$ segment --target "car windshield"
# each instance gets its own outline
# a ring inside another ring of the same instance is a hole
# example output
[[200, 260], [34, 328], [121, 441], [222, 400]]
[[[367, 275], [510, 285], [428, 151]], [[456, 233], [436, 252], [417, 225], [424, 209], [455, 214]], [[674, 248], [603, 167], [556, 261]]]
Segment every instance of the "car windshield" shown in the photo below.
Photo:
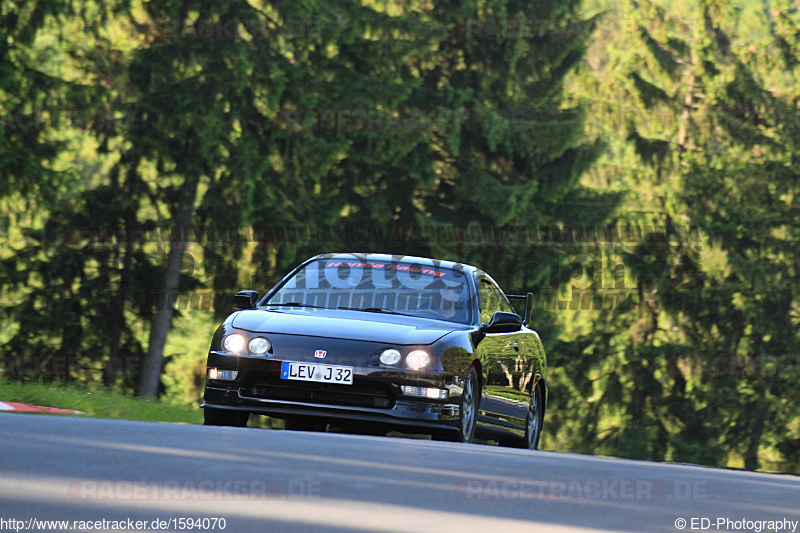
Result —
[[360, 310], [367, 312], [399, 314], [457, 322], [465, 324], [471, 323], [470, 291], [466, 273], [460, 269], [444, 268], [433, 260], [405, 261], [401, 262], [373, 260], [332, 258], [312, 261], [294, 274], [262, 305], [292, 307], [307, 307]]

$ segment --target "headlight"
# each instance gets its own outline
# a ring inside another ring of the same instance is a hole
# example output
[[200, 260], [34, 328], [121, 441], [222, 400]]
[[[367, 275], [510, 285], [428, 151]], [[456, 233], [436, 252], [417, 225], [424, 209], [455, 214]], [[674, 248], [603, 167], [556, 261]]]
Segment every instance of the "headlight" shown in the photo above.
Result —
[[251, 340], [248, 345], [248, 348], [251, 353], [258, 354], [263, 354], [271, 349], [271, 344], [268, 339], [261, 337], [256, 337]]
[[380, 362], [385, 365], [394, 365], [398, 363], [401, 359], [401, 354], [398, 350], [394, 349], [386, 349], [381, 353], [380, 358]]
[[430, 362], [430, 355], [426, 352], [422, 350], [415, 350], [406, 355], [406, 362], [409, 367], [414, 370], [419, 370], [427, 366]]
[[223, 347], [226, 351], [235, 353], [239, 353], [243, 352], [247, 343], [245, 338], [243, 335], [236, 333], [228, 335], [224, 338], [223, 343]]

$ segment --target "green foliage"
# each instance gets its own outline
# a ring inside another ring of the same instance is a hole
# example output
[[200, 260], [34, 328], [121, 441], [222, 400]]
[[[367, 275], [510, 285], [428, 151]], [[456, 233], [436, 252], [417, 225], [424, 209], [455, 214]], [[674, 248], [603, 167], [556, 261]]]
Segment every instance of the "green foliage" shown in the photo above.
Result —
[[219, 325], [214, 316], [208, 311], [195, 311], [180, 312], [180, 317], [176, 320], [166, 347], [164, 371], [161, 380], [164, 390], [160, 398], [176, 405], [198, 406], [202, 397], [206, 371], [206, 358], [210, 343], [210, 334]]
[[[646, 304], [630, 309], [616, 307], [606, 321], [584, 326], [579, 316], [562, 345], [580, 349], [564, 359], [568, 375], [587, 371], [598, 382], [585, 383], [570, 394], [603, 401], [610, 412], [597, 423], [598, 409], [569, 403], [584, 423], [558, 430], [567, 432], [560, 440], [575, 440], [580, 427], [583, 446], [610, 454], [759, 468], [767, 455], [774, 457], [773, 444], [792, 442], [796, 435], [784, 429], [797, 423], [797, 374], [791, 364], [795, 361], [797, 332], [795, 275], [796, 249], [789, 242], [796, 231], [792, 204], [797, 178], [792, 171], [796, 108], [793, 98], [765, 86], [764, 79], [792, 78], [792, 73], [777, 74], [784, 66], [777, 57], [753, 58], [758, 50], [739, 39], [730, 27], [737, 24], [737, 6], [703, 1], [672, 4], [669, 12], [657, 2], [648, 2], [619, 12], [638, 29], [633, 40], [611, 38], [593, 44], [584, 70], [572, 84], [590, 110], [590, 131], [607, 142], [611, 149], [585, 177], [585, 184], [603, 185], [606, 169], [617, 172], [615, 179], [633, 194], [616, 216], [655, 227], [620, 253], [626, 276]], [[611, 89], [613, 106], [598, 94], [597, 85]], [[791, 452], [782, 466], [771, 460], [770, 469], [791, 469]], [[591, 357], [590, 365], [574, 363], [575, 357]], [[608, 56], [606, 63], [593, 60], [596, 53]], [[654, 190], [660, 195], [656, 204], [647, 193]], [[619, 79], [631, 79], [631, 85], [614, 83]]]
[[[140, 389], [149, 372], [164, 399], [195, 406], [202, 388], [206, 346], [217, 322], [230, 312], [230, 295], [240, 288], [267, 289], [304, 257], [325, 251], [379, 251], [459, 260], [487, 268], [505, 288], [557, 296], [531, 314], [549, 355], [551, 391], [544, 442], [550, 449], [790, 471], [797, 468], [800, 427], [796, 372], [717, 376], [693, 365], [709, 357], [739, 358], [752, 369], [770, 357], [780, 366], [798, 354], [797, 157], [800, 133], [797, 95], [800, 21], [790, 0], [772, 1], [770, 10], [745, 1], [686, 0], [526, 2], [305, 2], [253, 4], [244, 0], [201, 1], [89, 2], [77, 13], [71, 3], [49, 0], [0, 6], [0, 107], [4, 131], [0, 143], [0, 290], [0, 356], [4, 363], [35, 362], [45, 356], [78, 356], [81, 365], [63, 379], [127, 393]], [[520, 229], [605, 226], [640, 228], [623, 239], [503, 239]], [[216, 234], [185, 243], [154, 232], [148, 240], [131, 232], [95, 230], [135, 227], [163, 231], [189, 224], [215, 228], [271, 228], [245, 240]], [[533, 39], [503, 37], [495, 21], [553, 21], [554, 27]], [[306, 237], [305, 231], [346, 227], [378, 229], [352, 241]], [[225, 38], [199, 38], [201, 24], [248, 20]], [[486, 230], [479, 239], [442, 238], [415, 229]], [[195, 307], [170, 302], [168, 294], [195, 298]]]

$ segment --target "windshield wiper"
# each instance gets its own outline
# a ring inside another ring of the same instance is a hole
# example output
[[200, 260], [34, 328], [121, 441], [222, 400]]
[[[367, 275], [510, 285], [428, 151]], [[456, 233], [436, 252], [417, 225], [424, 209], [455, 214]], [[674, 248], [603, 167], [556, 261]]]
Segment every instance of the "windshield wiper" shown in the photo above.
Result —
[[319, 308], [323, 308], [325, 307], [295, 302], [287, 302], [285, 303], [268, 303], [264, 305], [269, 306], [273, 306], [294, 307], [298, 307]]
[[372, 307], [367, 308], [347, 307], [341, 306], [336, 309], [346, 310], [350, 310], [368, 312], [390, 314], [406, 316], [414, 316], [403, 313], [400, 313], [389, 309]]

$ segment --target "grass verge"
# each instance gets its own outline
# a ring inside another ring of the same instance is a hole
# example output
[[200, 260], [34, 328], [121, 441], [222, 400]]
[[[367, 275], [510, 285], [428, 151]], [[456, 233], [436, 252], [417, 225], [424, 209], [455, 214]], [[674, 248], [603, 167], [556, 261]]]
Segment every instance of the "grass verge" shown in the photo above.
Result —
[[86, 416], [101, 418], [187, 423], [202, 423], [203, 417], [202, 410], [198, 407], [175, 405], [161, 401], [138, 398], [134, 398], [102, 388], [90, 388], [77, 385], [66, 385], [58, 383], [18, 382], [0, 378], [0, 401], [25, 403], [26, 404], [76, 410], [84, 412]]

